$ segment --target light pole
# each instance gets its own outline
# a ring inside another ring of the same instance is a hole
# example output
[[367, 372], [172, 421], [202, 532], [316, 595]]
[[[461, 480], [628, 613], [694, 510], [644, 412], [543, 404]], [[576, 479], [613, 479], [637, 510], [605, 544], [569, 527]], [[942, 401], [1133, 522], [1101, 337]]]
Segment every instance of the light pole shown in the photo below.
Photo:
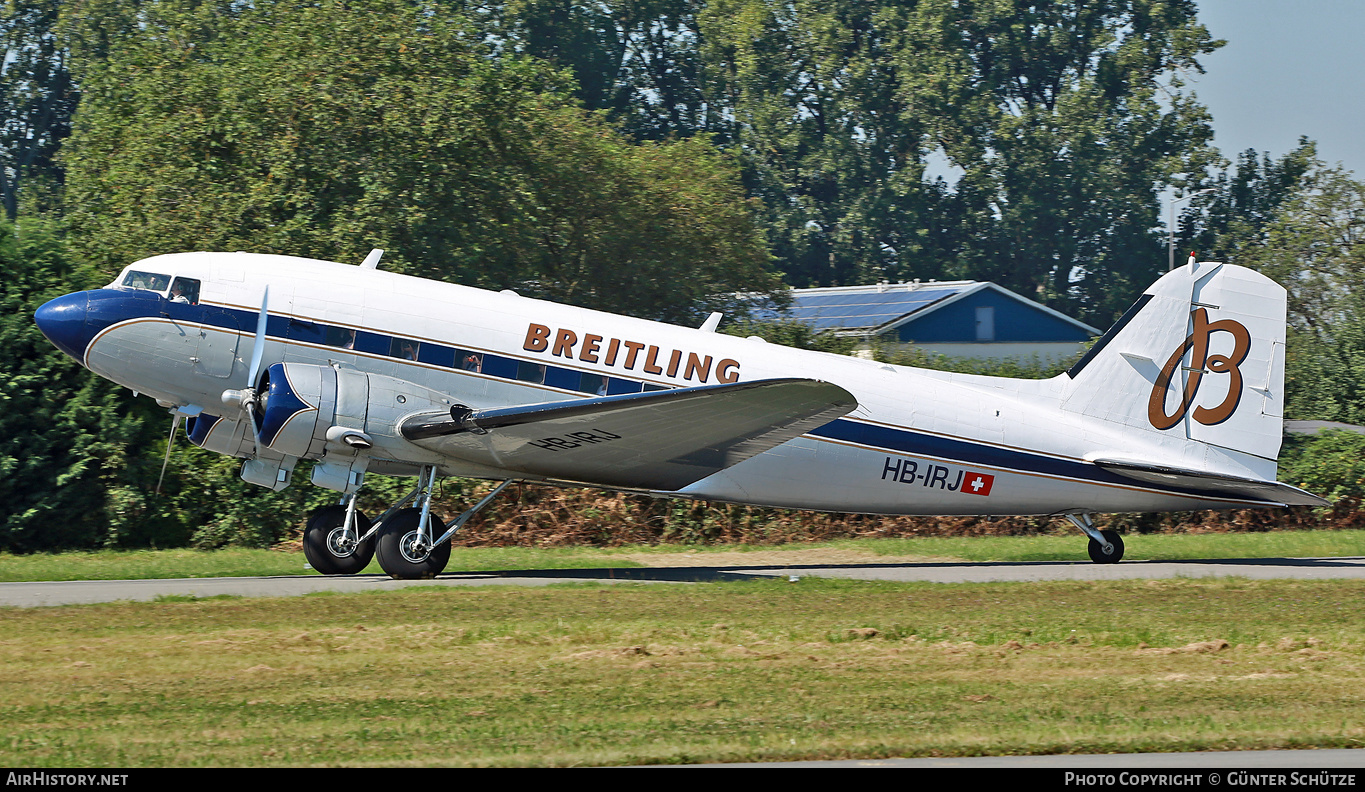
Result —
[[1168, 272], [1173, 271], [1175, 264], [1174, 244], [1175, 224], [1175, 208], [1176, 204], [1190, 199], [1196, 196], [1216, 192], [1217, 188], [1208, 188], [1184, 196], [1172, 199], [1168, 202], [1169, 206], [1168, 247]]

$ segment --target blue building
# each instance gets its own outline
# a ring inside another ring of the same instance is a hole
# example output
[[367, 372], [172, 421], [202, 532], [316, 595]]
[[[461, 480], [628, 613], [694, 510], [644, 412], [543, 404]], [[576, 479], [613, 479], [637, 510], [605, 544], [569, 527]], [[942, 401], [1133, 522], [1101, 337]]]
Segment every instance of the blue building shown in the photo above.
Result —
[[1058, 361], [1076, 354], [1100, 330], [995, 284], [976, 281], [916, 282], [791, 290], [792, 304], [782, 317], [800, 320], [817, 329], [865, 339], [867, 349], [874, 343], [912, 345], [927, 352], [956, 357]]

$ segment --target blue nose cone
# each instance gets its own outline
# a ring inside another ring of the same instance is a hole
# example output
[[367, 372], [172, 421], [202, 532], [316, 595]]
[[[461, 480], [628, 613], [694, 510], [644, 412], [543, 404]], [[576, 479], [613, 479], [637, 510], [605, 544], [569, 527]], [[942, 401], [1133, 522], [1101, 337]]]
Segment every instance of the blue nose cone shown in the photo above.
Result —
[[46, 338], [65, 353], [83, 363], [85, 350], [91, 338], [87, 328], [86, 316], [89, 301], [87, 292], [82, 291], [62, 296], [52, 300], [39, 307], [34, 315], [37, 325]]

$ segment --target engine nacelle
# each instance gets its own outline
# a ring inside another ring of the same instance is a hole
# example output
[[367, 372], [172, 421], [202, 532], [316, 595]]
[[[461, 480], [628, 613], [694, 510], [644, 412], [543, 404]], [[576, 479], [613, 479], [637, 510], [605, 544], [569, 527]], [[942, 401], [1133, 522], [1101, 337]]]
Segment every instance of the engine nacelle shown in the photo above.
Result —
[[187, 419], [185, 429], [188, 439], [197, 446], [207, 450], [239, 458], [247, 458], [252, 456], [255, 445], [252, 437], [249, 421], [244, 417], [232, 419], [201, 413]]
[[258, 442], [272, 451], [287, 457], [321, 459], [331, 451], [333, 456], [374, 453], [378, 456], [401, 459], [417, 450], [399, 435], [397, 425], [403, 417], [419, 411], [449, 408], [454, 400], [440, 393], [404, 380], [350, 369], [299, 363], [277, 363], [268, 367], [259, 387], [260, 412]]
[[278, 491], [288, 486], [297, 460], [265, 449], [259, 449], [252, 436], [249, 420], [244, 416], [234, 419], [200, 413], [187, 419], [186, 432], [191, 442], [204, 449], [247, 460], [242, 469], [242, 478], [251, 483]]

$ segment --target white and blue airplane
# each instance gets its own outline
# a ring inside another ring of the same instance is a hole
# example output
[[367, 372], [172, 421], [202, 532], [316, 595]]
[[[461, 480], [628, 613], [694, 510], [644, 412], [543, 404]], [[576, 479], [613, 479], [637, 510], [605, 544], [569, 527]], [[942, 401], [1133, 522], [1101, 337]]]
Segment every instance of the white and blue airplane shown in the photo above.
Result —
[[[203, 448], [244, 459], [243, 479], [276, 490], [286, 487], [299, 460], [313, 460], [311, 483], [342, 493], [341, 502], [311, 515], [303, 543], [310, 565], [324, 574], [356, 574], [377, 554], [383, 570], [397, 579], [439, 575], [449, 560], [451, 535], [512, 480], [582, 485], [681, 498], [869, 514], [1064, 516], [1088, 535], [1092, 560], [1117, 563], [1124, 551], [1119, 534], [1094, 528], [1094, 513], [1326, 505], [1326, 500], [1275, 480], [1283, 417], [1285, 289], [1241, 266], [1194, 261], [1162, 277], [1069, 371], [1048, 380], [1019, 380], [925, 370], [790, 348], [716, 333], [717, 313], [697, 330], [382, 271], [377, 249], [359, 266], [278, 255], [208, 252], [161, 255], [133, 263], [105, 288], [66, 294], [38, 308], [36, 322], [49, 340], [93, 372], [151, 398], [186, 422], [189, 439]], [[437, 475], [501, 480], [490, 496], [447, 524], [430, 512]], [[355, 508], [355, 496], [368, 472], [417, 477], [416, 489], [373, 522]]]

